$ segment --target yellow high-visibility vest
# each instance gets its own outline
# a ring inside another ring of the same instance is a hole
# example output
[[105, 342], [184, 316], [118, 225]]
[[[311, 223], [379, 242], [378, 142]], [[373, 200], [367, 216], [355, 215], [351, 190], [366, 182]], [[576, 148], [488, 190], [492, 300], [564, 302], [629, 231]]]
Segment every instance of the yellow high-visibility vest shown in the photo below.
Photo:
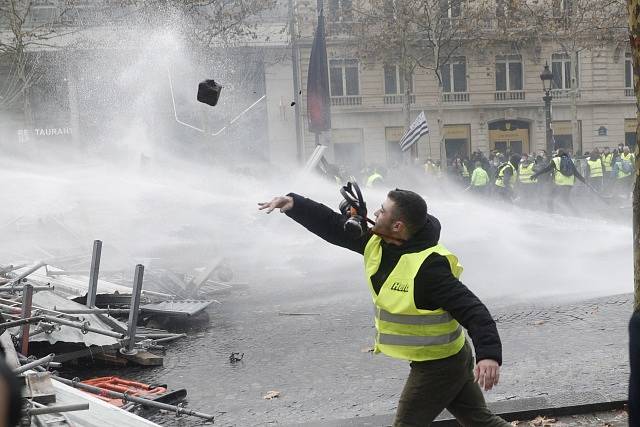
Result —
[[473, 170], [473, 172], [471, 178], [471, 185], [476, 187], [480, 186], [484, 186], [488, 184], [490, 181], [488, 174], [482, 167], [478, 167]]
[[611, 172], [612, 170], [612, 165], [613, 155], [614, 154], [611, 153], [607, 154], [602, 154], [602, 158], [605, 170], [605, 172]]
[[[634, 166], [635, 168], [634, 162], [635, 164], [635, 158], [634, 154], [630, 153], [626, 155], [623, 152], [620, 156], [620, 162], [630, 162], [633, 168]], [[631, 172], [627, 173], [624, 172], [621, 165], [618, 167], [617, 178], [620, 179], [620, 178], [624, 178], [631, 175], [632, 174]]]
[[441, 308], [434, 310], [423, 310], [416, 307], [414, 299], [414, 280], [425, 259], [434, 252], [445, 257], [449, 262], [453, 275], [459, 279], [463, 269], [457, 258], [442, 245], [437, 245], [416, 253], [408, 253], [401, 256], [396, 265], [385, 281], [377, 295], [370, 278], [378, 271], [382, 256], [381, 238], [375, 235], [369, 239], [364, 252], [365, 270], [375, 309], [375, 317], [376, 335], [374, 353], [383, 353], [393, 358], [416, 361], [438, 360], [457, 354], [462, 348], [465, 342], [465, 335], [461, 326], [448, 312]]
[[566, 176], [560, 172], [561, 157], [557, 156], [552, 159], [555, 165], [554, 176], [554, 184], [561, 186], [573, 186], [575, 181], [574, 175]]
[[383, 179], [382, 175], [377, 172], [374, 172], [373, 174], [369, 176], [366, 183], [366, 187], [367, 187], [371, 188], [376, 182], [381, 180]]
[[509, 187], [513, 188], [517, 180], [517, 174], [515, 166], [510, 162], [509, 162], [501, 168], [497, 178], [495, 182], [496, 186], [505, 188], [504, 177], [504, 173], [507, 168], [512, 168], [512, 174], [509, 183]]
[[533, 166], [534, 168], [534, 163], [532, 162], [527, 166], [523, 166], [522, 164], [519, 166], [518, 179], [521, 184], [533, 184], [536, 182], [531, 180], [531, 177], [534, 173]]
[[587, 161], [589, 168], [590, 177], [594, 178], [603, 176], [603, 163], [601, 159], [597, 159], [592, 161], [591, 159], [587, 159]]
[[463, 162], [462, 164], [463, 169], [462, 172], [462, 177], [468, 178], [469, 177], [469, 173], [467, 168], [465, 164]]

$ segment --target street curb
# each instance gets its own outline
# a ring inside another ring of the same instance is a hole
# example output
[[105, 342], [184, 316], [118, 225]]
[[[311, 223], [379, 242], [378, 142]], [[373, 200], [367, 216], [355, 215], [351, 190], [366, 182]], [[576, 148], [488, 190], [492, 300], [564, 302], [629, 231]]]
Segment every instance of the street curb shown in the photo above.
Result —
[[[507, 421], [526, 420], [533, 419], [538, 416], [557, 417], [609, 411], [623, 409], [628, 402], [624, 400], [611, 400], [601, 393], [591, 392], [578, 393], [570, 392], [551, 396], [527, 398], [487, 403], [488, 407], [494, 414], [498, 415]], [[314, 427], [385, 427], [393, 425], [394, 414], [365, 417], [356, 417], [347, 419], [297, 424], [295, 426]], [[446, 409], [431, 425], [442, 427], [459, 427], [458, 423]]]

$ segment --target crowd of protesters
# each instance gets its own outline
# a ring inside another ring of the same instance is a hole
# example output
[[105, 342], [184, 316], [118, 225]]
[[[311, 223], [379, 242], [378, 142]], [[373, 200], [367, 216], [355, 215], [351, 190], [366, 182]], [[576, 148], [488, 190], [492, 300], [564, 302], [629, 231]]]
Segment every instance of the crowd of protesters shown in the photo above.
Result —
[[[482, 198], [500, 200], [525, 206], [546, 206], [549, 212], [556, 212], [562, 204], [569, 212], [578, 213], [572, 202], [572, 193], [587, 196], [587, 200], [599, 199], [611, 206], [617, 203], [624, 205], [624, 200], [630, 200], [635, 171], [635, 157], [630, 148], [621, 144], [613, 149], [606, 147], [598, 148], [574, 157], [569, 150], [560, 148], [551, 153], [544, 151], [522, 154], [494, 151], [486, 155], [480, 151], [473, 152], [470, 157], [456, 156], [448, 160], [446, 168], [441, 167], [440, 161], [428, 159], [420, 168], [427, 185], [445, 188], [439, 184], [445, 180], [452, 183], [463, 192]], [[408, 177], [408, 165], [386, 168], [381, 165], [371, 165], [359, 171], [356, 179], [342, 168], [335, 167], [328, 175], [333, 176], [339, 185], [343, 185], [346, 180], [355, 179], [364, 187], [371, 188], [401, 184], [403, 176]], [[577, 182], [582, 182], [580, 190], [572, 191]]]

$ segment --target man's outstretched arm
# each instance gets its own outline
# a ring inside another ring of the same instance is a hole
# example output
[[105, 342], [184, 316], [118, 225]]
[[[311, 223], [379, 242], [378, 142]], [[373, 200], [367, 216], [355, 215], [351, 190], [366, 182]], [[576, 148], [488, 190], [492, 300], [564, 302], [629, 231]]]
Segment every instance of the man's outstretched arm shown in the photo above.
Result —
[[266, 209], [268, 214], [274, 210], [278, 209], [313, 233], [317, 235], [328, 242], [354, 251], [363, 254], [367, 242], [370, 235], [368, 232], [363, 237], [356, 239], [351, 238], [344, 230], [344, 225], [346, 218], [328, 207], [322, 204], [294, 193], [290, 193], [286, 196], [276, 197], [269, 202], [259, 203], [259, 209], [262, 210]]

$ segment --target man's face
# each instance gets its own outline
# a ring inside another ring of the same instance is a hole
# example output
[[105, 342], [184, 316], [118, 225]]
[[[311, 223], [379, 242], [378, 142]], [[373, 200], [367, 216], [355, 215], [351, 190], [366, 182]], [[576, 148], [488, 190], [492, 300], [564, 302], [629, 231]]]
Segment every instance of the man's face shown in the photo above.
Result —
[[393, 201], [388, 198], [382, 203], [380, 208], [373, 213], [376, 219], [375, 224], [372, 229], [373, 232], [385, 235], [392, 236], [398, 231], [397, 228], [398, 222], [394, 215], [395, 206]]

